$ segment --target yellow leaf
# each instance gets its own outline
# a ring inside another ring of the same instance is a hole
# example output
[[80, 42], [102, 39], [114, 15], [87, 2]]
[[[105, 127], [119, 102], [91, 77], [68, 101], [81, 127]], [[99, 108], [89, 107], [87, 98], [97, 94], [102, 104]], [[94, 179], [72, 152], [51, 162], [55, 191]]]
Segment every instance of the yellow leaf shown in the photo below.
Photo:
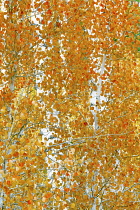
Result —
[[60, 199], [59, 195], [58, 197], [57, 195], [56, 200], [59, 201]]
[[75, 206], [75, 203], [72, 203], [71, 205], [71, 209], [72, 207], [74, 210]]

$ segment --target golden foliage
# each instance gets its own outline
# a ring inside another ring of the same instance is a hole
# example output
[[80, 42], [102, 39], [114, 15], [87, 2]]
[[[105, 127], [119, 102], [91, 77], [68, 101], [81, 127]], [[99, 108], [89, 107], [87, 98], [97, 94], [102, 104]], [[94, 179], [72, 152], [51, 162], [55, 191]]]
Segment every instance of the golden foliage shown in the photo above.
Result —
[[[0, 155], [0, 169], [1, 175], [0, 186], [2, 193], [2, 209], [53, 209], [91, 209], [94, 204], [96, 209], [117, 209], [121, 208], [132, 209], [138, 209], [139, 155], [139, 111], [140, 107], [139, 98], [140, 87], [139, 82], [139, 60], [137, 50], [139, 46], [139, 39], [135, 36], [139, 30], [139, 8], [136, 2], [117, 0], [88, 1], [83, 0], [34, 1], [33, 5], [31, 0], [13, 1], [4, 1], [3, 9], [0, 13], [0, 94], [1, 98], [0, 103]], [[41, 130], [46, 127], [54, 136], [42, 138]], [[91, 107], [91, 96], [92, 92], [96, 93], [96, 102]], [[106, 100], [102, 101], [102, 95]]]

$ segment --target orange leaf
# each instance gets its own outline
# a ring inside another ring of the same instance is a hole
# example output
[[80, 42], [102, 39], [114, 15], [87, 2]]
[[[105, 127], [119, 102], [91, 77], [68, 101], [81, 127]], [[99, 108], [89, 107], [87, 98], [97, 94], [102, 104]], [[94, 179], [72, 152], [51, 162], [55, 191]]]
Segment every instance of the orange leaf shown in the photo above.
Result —
[[28, 200], [27, 202], [28, 204], [32, 204], [32, 200]]
[[44, 196], [45, 198], [49, 198], [53, 196], [54, 195], [50, 192], [47, 192]]
[[2, 146], [4, 144], [1, 140], [0, 142], [0, 146]]
[[69, 192], [71, 190], [68, 188], [64, 188], [65, 193], [66, 192]]
[[18, 157], [19, 155], [18, 151], [17, 153], [16, 151], [13, 155], [14, 157]]
[[6, 184], [10, 186], [11, 185], [11, 181], [8, 180], [6, 183], [8, 183]]

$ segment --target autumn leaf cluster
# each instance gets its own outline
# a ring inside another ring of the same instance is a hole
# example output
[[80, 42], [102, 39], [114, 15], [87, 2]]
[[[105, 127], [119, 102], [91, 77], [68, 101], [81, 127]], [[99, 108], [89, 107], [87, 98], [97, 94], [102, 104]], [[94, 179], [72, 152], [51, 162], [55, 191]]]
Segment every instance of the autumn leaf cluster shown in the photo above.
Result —
[[[137, 1], [117, 0], [100, 1], [90, 0], [71, 0], [67, 1], [63, 0], [25, 1], [13, 0], [9, 1], [1, 1], [0, 22], [0, 82], [0, 137], [0, 184], [2, 203], [2, 209], [45, 209], [49, 210], [56, 209], [89, 209], [93, 207], [97, 209], [139, 209], [139, 204], [139, 118], [139, 93], [140, 89], [139, 82], [139, 47], [140, 43], [139, 34], [139, 7]], [[42, 131], [45, 127], [52, 136], [43, 136]]]

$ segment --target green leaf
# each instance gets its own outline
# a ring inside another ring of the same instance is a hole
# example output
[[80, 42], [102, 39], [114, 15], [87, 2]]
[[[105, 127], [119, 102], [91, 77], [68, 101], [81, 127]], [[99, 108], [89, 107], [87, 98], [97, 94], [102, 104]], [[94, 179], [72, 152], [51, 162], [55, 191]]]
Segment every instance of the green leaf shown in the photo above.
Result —
[[129, 1], [136, 1], [136, 2], [140, 3], [140, 0], [126, 0]]
[[43, 170], [44, 173], [46, 174], [47, 173], [47, 169]]

